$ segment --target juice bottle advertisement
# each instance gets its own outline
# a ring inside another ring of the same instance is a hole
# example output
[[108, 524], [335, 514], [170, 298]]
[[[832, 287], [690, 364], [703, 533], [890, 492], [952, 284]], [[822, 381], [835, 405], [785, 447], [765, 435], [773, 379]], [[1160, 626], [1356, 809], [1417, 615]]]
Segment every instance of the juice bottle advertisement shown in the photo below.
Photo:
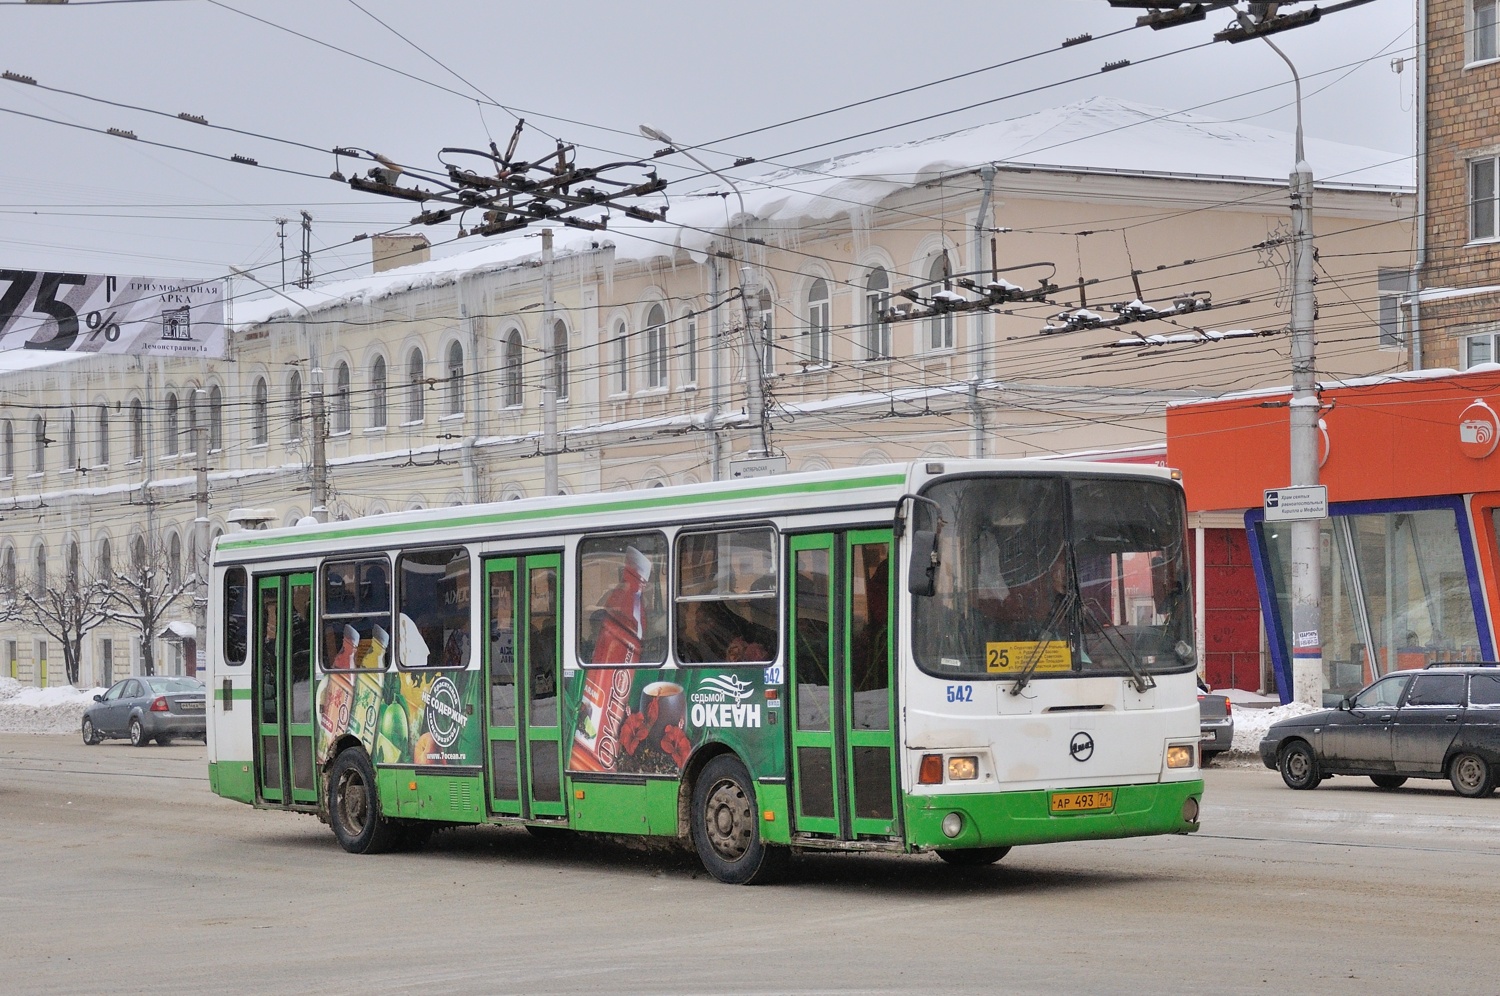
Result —
[[334, 743], [345, 735], [355, 736], [377, 764], [468, 765], [480, 763], [483, 732], [479, 704], [480, 674], [460, 671], [391, 671], [330, 672], [322, 676], [318, 690], [318, 761], [329, 761]]

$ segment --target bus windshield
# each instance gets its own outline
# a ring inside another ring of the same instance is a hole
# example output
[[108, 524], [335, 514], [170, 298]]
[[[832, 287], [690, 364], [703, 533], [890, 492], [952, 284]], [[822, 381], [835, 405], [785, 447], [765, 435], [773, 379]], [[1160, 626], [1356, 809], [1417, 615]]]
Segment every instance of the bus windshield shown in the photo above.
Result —
[[1180, 490], [1168, 482], [1114, 477], [1016, 477], [962, 478], [939, 482], [923, 493], [938, 506], [916, 503], [916, 529], [932, 529], [939, 509], [942, 521], [935, 595], [913, 598], [913, 648], [919, 666], [936, 676], [1019, 678], [1111, 673], [1134, 675], [1186, 670], [1194, 666], [1192, 607], [1184, 545], [1184, 508]]

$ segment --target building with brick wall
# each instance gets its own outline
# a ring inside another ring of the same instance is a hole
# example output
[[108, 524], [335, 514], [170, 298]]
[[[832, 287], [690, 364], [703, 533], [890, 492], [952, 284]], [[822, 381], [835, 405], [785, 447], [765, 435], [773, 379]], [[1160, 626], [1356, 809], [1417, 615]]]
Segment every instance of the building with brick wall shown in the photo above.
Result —
[[1423, 12], [1423, 95], [1418, 135], [1423, 223], [1420, 234], [1418, 268], [1419, 292], [1413, 296], [1404, 318], [1413, 349], [1413, 367], [1463, 369], [1500, 360], [1500, 148], [1500, 122], [1493, 113], [1500, 98], [1500, 27], [1495, 0], [1426, 0]]

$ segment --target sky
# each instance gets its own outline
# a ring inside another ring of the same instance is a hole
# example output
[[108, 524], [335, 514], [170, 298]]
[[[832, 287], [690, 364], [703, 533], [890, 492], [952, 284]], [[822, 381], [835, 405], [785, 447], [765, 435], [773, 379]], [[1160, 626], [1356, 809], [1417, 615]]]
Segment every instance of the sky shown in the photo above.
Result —
[[[585, 0], [561, 6], [455, 0], [73, 0], [61, 5], [0, 0], [0, 70], [34, 78], [41, 87], [0, 79], [0, 269], [211, 278], [242, 267], [272, 285], [283, 280], [277, 218], [286, 218], [286, 280], [298, 277], [302, 210], [312, 215], [313, 279], [323, 283], [368, 272], [369, 244], [356, 236], [407, 228], [419, 206], [352, 190], [329, 173], [360, 174], [374, 163], [334, 158], [334, 146], [367, 150], [416, 167], [439, 170], [439, 149], [506, 146], [518, 117], [526, 119], [517, 155], [541, 157], [560, 140], [577, 145], [580, 166], [647, 158], [662, 146], [637, 132], [646, 122], [733, 177], [770, 169], [770, 165], [731, 166], [741, 156], [781, 166], [922, 138], [1102, 95], [1286, 130], [1290, 170], [1294, 99], [1288, 67], [1264, 42], [1212, 43], [1229, 14], [1161, 31], [1133, 27], [1138, 11], [1111, 8], [1106, 0], [959, 0], [921, 5], [880, 0], [765, 1], [730, 6], [671, 0], [629, 5]], [[1414, 142], [1415, 0], [1377, 0], [1273, 37], [1302, 75], [1305, 134], [1410, 156]], [[657, 161], [662, 176], [683, 191], [706, 184], [693, 164], [677, 154]], [[452, 223], [424, 229], [439, 256], [479, 247]], [[175, 118], [180, 112], [202, 116], [212, 127]], [[129, 130], [137, 141], [101, 133], [110, 128]], [[1062, 41], [1087, 34], [1094, 40], [1062, 48]]]

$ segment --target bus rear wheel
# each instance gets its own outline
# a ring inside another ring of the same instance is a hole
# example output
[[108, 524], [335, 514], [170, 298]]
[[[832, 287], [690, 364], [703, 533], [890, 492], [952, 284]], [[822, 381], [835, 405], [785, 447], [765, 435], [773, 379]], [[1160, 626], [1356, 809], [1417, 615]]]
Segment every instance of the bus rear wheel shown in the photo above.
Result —
[[993, 864], [1004, 858], [1012, 848], [1007, 846], [959, 849], [945, 849], [936, 851], [939, 858], [951, 865], [958, 867], [978, 867]]
[[373, 767], [368, 757], [361, 748], [351, 747], [338, 755], [331, 768], [328, 780], [328, 810], [330, 824], [340, 845], [350, 853], [369, 854], [386, 852], [401, 843], [401, 829], [381, 813]]
[[759, 815], [751, 777], [742, 763], [732, 755], [725, 754], [710, 760], [701, 773], [694, 787], [690, 827], [695, 848], [706, 870], [718, 880], [730, 884], [753, 884], [768, 881], [784, 864], [787, 856], [785, 850], [764, 844], [759, 833]]

